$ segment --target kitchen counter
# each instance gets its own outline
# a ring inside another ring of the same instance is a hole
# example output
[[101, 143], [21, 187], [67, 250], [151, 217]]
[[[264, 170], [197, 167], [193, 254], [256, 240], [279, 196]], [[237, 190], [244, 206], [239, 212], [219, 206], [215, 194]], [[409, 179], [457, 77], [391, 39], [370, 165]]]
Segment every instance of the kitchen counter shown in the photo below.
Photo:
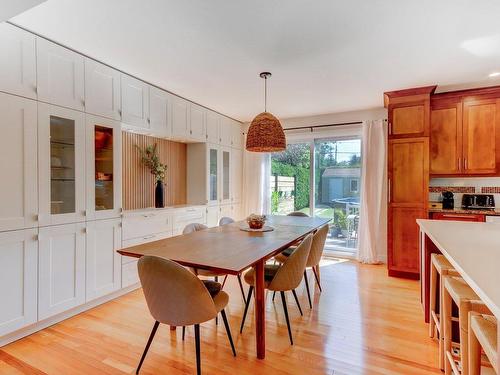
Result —
[[[487, 306], [500, 322], [500, 223], [484, 223], [430, 220], [417, 219], [421, 234], [421, 260], [427, 259], [425, 245], [424, 235], [428, 237], [438, 249], [442, 253]], [[498, 356], [500, 362], [500, 330], [498, 330], [498, 345], [499, 351]], [[423, 291], [426, 287], [424, 274], [421, 278]], [[429, 265], [423, 263], [421, 273], [425, 272]]]
[[494, 216], [500, 216], [500, 208], [496, 208], [491, 210], [489, 208], [488, 210], [484, 209], [465, 209], [461, 208], [447, 209], [433, 208], [429, 208], [428, 211], [431, 212], [447, 213], [454, 214], [474, 214]]
[[128, 210], [123, 211], [122, 216], [128, 216], [140, 214], [145, 214], [155, 212], [161, 213], [162, 212], [166, 212], [178, 209], [188, 209], [192, 208], [194, 209], [205, 208], [206, 206], [207, 205], [185, 204], [179, 204], [181, 205], [166, 206], [162, 208], [149, 207], [147, 208]]

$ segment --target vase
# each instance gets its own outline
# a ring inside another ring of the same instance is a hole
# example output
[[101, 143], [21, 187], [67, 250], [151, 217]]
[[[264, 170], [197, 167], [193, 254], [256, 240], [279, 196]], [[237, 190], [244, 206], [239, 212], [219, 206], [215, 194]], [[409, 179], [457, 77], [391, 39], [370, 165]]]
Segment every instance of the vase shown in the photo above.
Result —
[[155, 207], [158, 208], [163, 208], [164, 206], [164, 185], [162, 181], [160, 180], [159, 179], [156, 183], [155, 194]]

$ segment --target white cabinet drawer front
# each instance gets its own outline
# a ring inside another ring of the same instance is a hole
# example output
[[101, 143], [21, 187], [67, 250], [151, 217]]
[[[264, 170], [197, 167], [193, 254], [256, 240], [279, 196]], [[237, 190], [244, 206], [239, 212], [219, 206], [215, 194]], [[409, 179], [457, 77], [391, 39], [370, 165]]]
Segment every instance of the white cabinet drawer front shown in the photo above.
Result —
[[37, 321], [37, 265], [38, 253], [36, 239], [36, 229], [27, 230], [0, 233], [0, 298], [1, 302], [0, 315], [0, 336], [7, 334]]
[[[171, 230], [167, 231], [158, 233], [145, 235], [141, 237], [131, 239], [122, 241], [122, 247], [125, 248], [142, 244], [159, 240], [166, 238], [168, 238], [172, 236], [172, 234]], [[122, 259], [122, 263], [127, 263], [127, 261]], [[130, 258], [128, 257], [123, 257], [126, 258]]]
[[133, 261], [126, 264], [122, 265], [122, 288], [124, 288], [137, 283], [139, 282], [139, 278], [138, 274], [137, 265], [138, 260], [137, 259]]
[[38, 99], [45, 102], [79, 110], [84, 110], [84, 59], [81, 55], [41, 38], [37, 38], [37, 68], [38, 90]]
[[39, 304], [38, 309], [39, 319], [44, 319], [72, 308], [85, 302], [85, 225], [81, 223], [41, 228], [39, 232]]
[[205, 209], [194, 209], [191, 211], [189, 211], [174, 213], [173, 218], [173, 224], [174, 230], [180, 230], [182, 231], [185, 226], [192, 223], [198, 223], [205, 224], [206, 220]]
[[0, 175], [3, 176], [0, 186], [0, 231], [28, 228], [36, 226], [36, 215], [38, 211], [37, 182], [37, 106], [35, 101], [30, 100], [6, 94], [0, 93], [0, 148], [4, 157], [0, 158]]
[[117, 252], [121, 247], [121, 234], [120, 219], [114, 219], [91, 222], [87, 224], [86, 249], [86, 302], [105, 295], [117, 290], [121, 287], [121, 255]]
[[120, 72], [90, 59], [85, 59], [85, 112], [106, 117], [117, 120], [121, 120], [121, 90], [120, 86], [121, 76]]
[[37, 97], [36, 90], [36, 57], [35, 36], [32, 34], [6, 23], [0, 23], [0, 70], [2, 73], [0, 76], [0, 90], [10, 93], [34, 99]]
[[151, 213], [138, 216], [124, 217], [123, 220], [123, 239], [126, 240], [137, 238], [142, 238], [163, 232], [167, 232], [171, 231], [172, 227], [171, 219], [170, 215]]

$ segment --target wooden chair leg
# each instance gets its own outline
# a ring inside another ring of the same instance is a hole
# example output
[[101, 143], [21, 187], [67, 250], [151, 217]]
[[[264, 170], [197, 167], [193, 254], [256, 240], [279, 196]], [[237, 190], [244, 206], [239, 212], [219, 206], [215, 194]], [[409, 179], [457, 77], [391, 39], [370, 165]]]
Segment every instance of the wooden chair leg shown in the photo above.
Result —
[[273, 291], [272, 302], [274, 302], [276, 293], [276, 291]]
[[294, 297], [299, 310], [301, 316], [303, 316], [303, 314], [300, 303], [299, 302], [298, 297], [297, 297], [295, 289], [291, 291], [293, 292], [292, 293]]
[[285, 315], [289, 336], [290, 342], [292, 346], [293, 344], [293, 339], [291, 329], [288, 312], [285, 295], [284, 291], [280, 291], [281, 298]]
[[155, 335], [159, 325], [159, 321], [155, 321], [153, 328], [150, 335], [144, 351], [139, 363], [139, 364], [136, 370], [136, 374], [138, 374], [145, 358], [149, 349], [150, 346]]
[[240, 329], [240, 333], [242, 333], [246, 317], [252, 294], [254, 286], [250, 286], [245, 306], [245, 308], [244, 312]]
[[222, 312], [221, 313], [226, 330], [227, 334], [231, 347], [233, 354], [233, 356], [236, 356], [236, 353], [232, 337], [226, 314], [224, 309], [220, 311]]
[[322, 292], [322, 290], [318, 274], [317, 275], [316, 267], [312, 267], [313, 272], [316, 280], [316, 282], [319, 288], [320, 292]]
[[184, 325], [182, 328], [182, 339], [184, 342], [185, 336], [186, 327]]
[[304, 279], [307, 292], [309, 304], [311, 309], [312, 309], [312, 305], [309, 286], [307, 275], [307, 271], [305, 269], [304, 274]]
[[243, 286], [241, 278], [241, 274], [238, 274], [237, 277], [241, 292], [244, 303], [246, 304], [245, 292]]
[[451, 375], [452, 371], [451, 365], [447, 357], [447, 352], [451, 352], [452, 348], [452, 299], [449, 293], [445, 287], [443, 290], [442, 308], [443, 316], [441, 316], [443, 323], [443, 332], [444, 356], [444, 369], [446, 375]]
[[429, 328], [429, 334], [430, 338], [434, 337], [435, 326], [435, 322], [432, 316], [432, 312], [435, 312], [436, 308], [437, 281], [438, 274], [436, 269], [431, 262], [430, 283], [430, 296], [429, 315], [430, 319]]
[[471, 328], [471, 318], [474, 313], [472, 311], [469, 315], [468, 328], [468, 355], [469, 375], [479, 375], [481, 372], [481, 347], [479, 342], [474, 332]]
[[227, 280], [228, 276], [229, 275], [225, 275], [224, 280], [223, 278], [223, 282], [221, 288], [222, 289], [223, 289]]
[[195, 337], [196, 355], [197, 375], [201, 375], [201, 357], [200, 338], [200, 328], [199, 324], [195, 324], [194, 329], [195, 327]]

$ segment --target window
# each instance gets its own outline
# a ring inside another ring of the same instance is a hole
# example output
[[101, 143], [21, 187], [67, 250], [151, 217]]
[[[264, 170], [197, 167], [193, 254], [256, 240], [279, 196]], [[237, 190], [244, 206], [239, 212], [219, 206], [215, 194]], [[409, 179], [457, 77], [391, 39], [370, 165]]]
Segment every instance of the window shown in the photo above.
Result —
[[358, 191], [358, 183], [359, 183], [357, 179], [351, 179], [350, 182], [350, 192], [353, 193], [357, 193]]

